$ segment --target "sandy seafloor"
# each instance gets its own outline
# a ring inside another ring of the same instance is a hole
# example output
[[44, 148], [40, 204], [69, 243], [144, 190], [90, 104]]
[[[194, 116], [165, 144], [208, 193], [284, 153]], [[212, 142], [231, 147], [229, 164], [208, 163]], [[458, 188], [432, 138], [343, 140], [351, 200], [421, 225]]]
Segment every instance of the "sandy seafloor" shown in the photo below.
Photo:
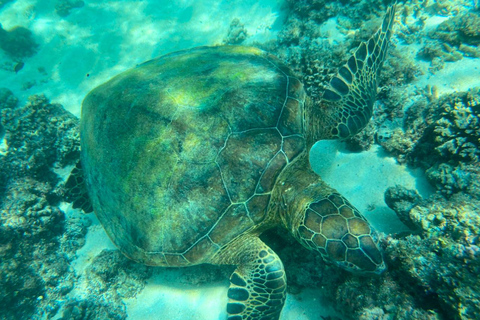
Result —
[[[221, 45], [229, 32], [231, 20], [239, 18], [247, 33], [245, 45], [275, 40], [283, 25], [288, 8], [282, 1], [267, 0], [263, 1], [239, 0], [225, 1], [188, 0], [176, 1], [102, 1], [86, 0], [83, 7], [72, 9], [69, 15], [61, 18], [55, 11], [56, 1], [17, 0], [7, 3], [0, 11], [0, 22], [5, 31], [19, 25], [31, 30], [39, 47], [35, 55], [22, 59], [24, 66], [17, 72], [13, 72], [16, 61], [0, 50], [0, 86], [10, 89], [19, 100], [19, 105], [24, 105], [30, 95], [43, 93], [51, 102], [59, 104], [78, 117], [83, 97], [92, 89], [120, 72], [159, 55], [200, 45]], [[346, 151], [341, 143], [321, 142], [311, 152], [312, 164], [325, 180], [336, 188], [364, 213], [379, 231], [390, 234], [408, 230], [384, 202], [384, 193], [387, 188], [399, 184], [418, 191], [425, 198], [434, 192], [421, 170], [401, 165], [376, 143], [367, 151], [357, 153]], [[204, 320], [224, 319], [228, 279], [218, 282], [196, 285], [177, 284], [177, 279], [182, 277], [183, 271], [165, 269], [155, 273], [147, 282], [146, 286], [133, 298], [124, 299], [128, 319], [191, 319]], [[415, 60], [423, 73], [405, 89], [412, 93], [434, 84], [440, 95], [463, 91], [480, 85], [480, 63], [478, 58], [466, 57], [454, 62], [447, 62], [443, 69], [432, 74], [429, 70], [430, 63], [419, 59]], [[281, 320], [311, 320], [336, 314], [332, 306], [327, 303], [321, 288], [315, 288], [288, 295]], [[86, 237], [86, 244], [76, 252], [77, 259], [72, 263], [76, 273], [80, 277], [94, 257], [104, 249], [115, 249], [94, 216], [90, 215], [92, 222]], [[407, 55], [415, 56], [419, 48], [419, 43], [408, 44], [394, 36], [393, 42]], [[430, 14], [426, 24], [431, 30], [449, 17]], [[78, 284], [69, 294], [70, 298], [83, 295], [90, 290], [79, 279]], [[337, 35], [337, 21], [334, 16], [323, 28], [328, 34]], [[68, 219], [82, 214], [64, 202], [61, 206]], [[55, 318], [61, 318], [62, 308]]]

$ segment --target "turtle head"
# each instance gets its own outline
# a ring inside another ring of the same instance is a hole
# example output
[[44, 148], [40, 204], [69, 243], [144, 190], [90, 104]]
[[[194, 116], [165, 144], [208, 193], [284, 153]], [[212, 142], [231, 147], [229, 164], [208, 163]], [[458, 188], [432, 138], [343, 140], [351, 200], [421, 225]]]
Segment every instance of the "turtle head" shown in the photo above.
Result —
[[346, 199], [334, 189], [330, 187], [315, 174], [305, 163], [301, 162], [294, 164], [279, 177], [279, 181], [275, 196], [278, 200], [280, 217], [286, 227], [302, 245], [308, 249], [319, 252], [324, 259], [350, 271], [365, 273], [372, 273], [381, 274], [385, 269], [385, 264], [380, 250], [378, 246], [378, 236], [374, 229], [360, 212]]
[[319, 252], [323, 258], [349, 271], [364, 273], [372, 273], [381, 274], [385, 269], [385, 264], [379, 247], [377, 234], [373, 228], [354, 206], [350, 204], [345, 198], [335, 191], [316, 199], [305, 206], [304, 214], [299, 213], [298, 225], [292, 232], [299, 242], [307, 248]]

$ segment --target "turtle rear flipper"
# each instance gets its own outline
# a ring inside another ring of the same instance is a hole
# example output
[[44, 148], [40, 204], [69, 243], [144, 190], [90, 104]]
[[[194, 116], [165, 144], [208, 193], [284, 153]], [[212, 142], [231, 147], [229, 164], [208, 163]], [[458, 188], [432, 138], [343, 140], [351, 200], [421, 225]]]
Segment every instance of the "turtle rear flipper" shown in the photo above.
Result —
[[65, 184], [65, 201], [72, 203], [73, 208], [78, 208], [82, 209], [85, 213], [89, 213], [93, 211], [93, 208], [91, 204], [85, 184], [85, 182], [83, 174], [83, 170], [81, 165], [81, 161], [79, 160], [74, 168], [71, 173]]
[[309, 143], [312, 144], [321, 139], [347, 138], [357, 133], [367, 125], [373, 113], [373, 107], [377, 92], [377, 82], [387, 51], [392, 31], [395, 13], [395, 4], [387, 10], [381, 27], [366, 43], [362, 42], [355, 52], [348, 60], [346, 64], [340, 68], [336, 76], [332, 78], [323, 94], [321, 106], [311, 106], [311, 125], [307, 126]]

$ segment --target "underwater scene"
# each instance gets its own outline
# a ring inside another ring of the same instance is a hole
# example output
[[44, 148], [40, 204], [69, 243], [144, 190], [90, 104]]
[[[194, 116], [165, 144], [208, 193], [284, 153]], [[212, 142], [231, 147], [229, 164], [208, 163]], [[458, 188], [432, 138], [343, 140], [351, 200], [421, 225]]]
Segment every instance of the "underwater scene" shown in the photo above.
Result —
[[0, 0], [0, 319], [223, 320], [315, 320], [480, 319], [480, 2], [475, 0], [263, 0], [171, 0], [103, 1], [97, 0]]

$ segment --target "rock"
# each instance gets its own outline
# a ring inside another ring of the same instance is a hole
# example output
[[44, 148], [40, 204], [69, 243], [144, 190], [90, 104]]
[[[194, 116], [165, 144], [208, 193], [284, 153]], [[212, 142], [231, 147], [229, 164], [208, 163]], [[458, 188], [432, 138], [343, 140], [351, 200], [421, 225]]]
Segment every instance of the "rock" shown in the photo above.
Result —
[[410, 210], [422, 201], [422, 197], [418, 193], [416, 190], [409, 190], [402, 186], [398, 186], [388, 188], [385, 193], [385, 202], [387, 206], [394, 210], [401, 221], [411, 229], [416, 229], [418, 228], [409, 216]]
[[242, 24], [238, 18], [234, 18], [231, 22], [229, 31], [227, 36], [223, 41], [224, 44], [232, 44], [237, 45], [242, 43], [247, 37], [247, 31], [244, 25], [245, 24]]
[[16, 59], [20, 59], [32, 56], [36, 54], [38, 46], [33, 37], [33, 33], [25, 27], [17, 26], [9, 30], [4, 30], [0, 23], [0, 48], [12, 58]]
[[84, 1], [80, 0], [58, 0], [55, 6], [55, 11], [59, 16], [64, 18], [71, 14], [72, 9], [81, 8], [85, 5]]
[[77, 130], [78, 120], [58, 105], [50, 104], [44, 96], [33, 96], [28, 104], [22, 107], [17, 107], [17, 101], [8, 89], [0, 89], [0, 120], [8, 147], [4, 154], [0, 154], [0, 288], [0, 308], [2, 312], [2, 319], [8, 320], [25, 319], [39, 320], [56, 314], [67, 294], [72, 290], [75, 276], [70, 265], [75, 253], [83, 244], [88, 223], [80, 219], [66, 220], [64, 212], [57, 207], [59, 199], [56, 193], [56, 188], [59, 178], [53, 171], [54, 167], [61, 168], [72, 163], [78, 155], [79, 144]]
[[10, 90], [6, 88], [0, 88], [0, 111], [3, 109], [12, 109], [16, 107], [18, 103], [18, 100]]

